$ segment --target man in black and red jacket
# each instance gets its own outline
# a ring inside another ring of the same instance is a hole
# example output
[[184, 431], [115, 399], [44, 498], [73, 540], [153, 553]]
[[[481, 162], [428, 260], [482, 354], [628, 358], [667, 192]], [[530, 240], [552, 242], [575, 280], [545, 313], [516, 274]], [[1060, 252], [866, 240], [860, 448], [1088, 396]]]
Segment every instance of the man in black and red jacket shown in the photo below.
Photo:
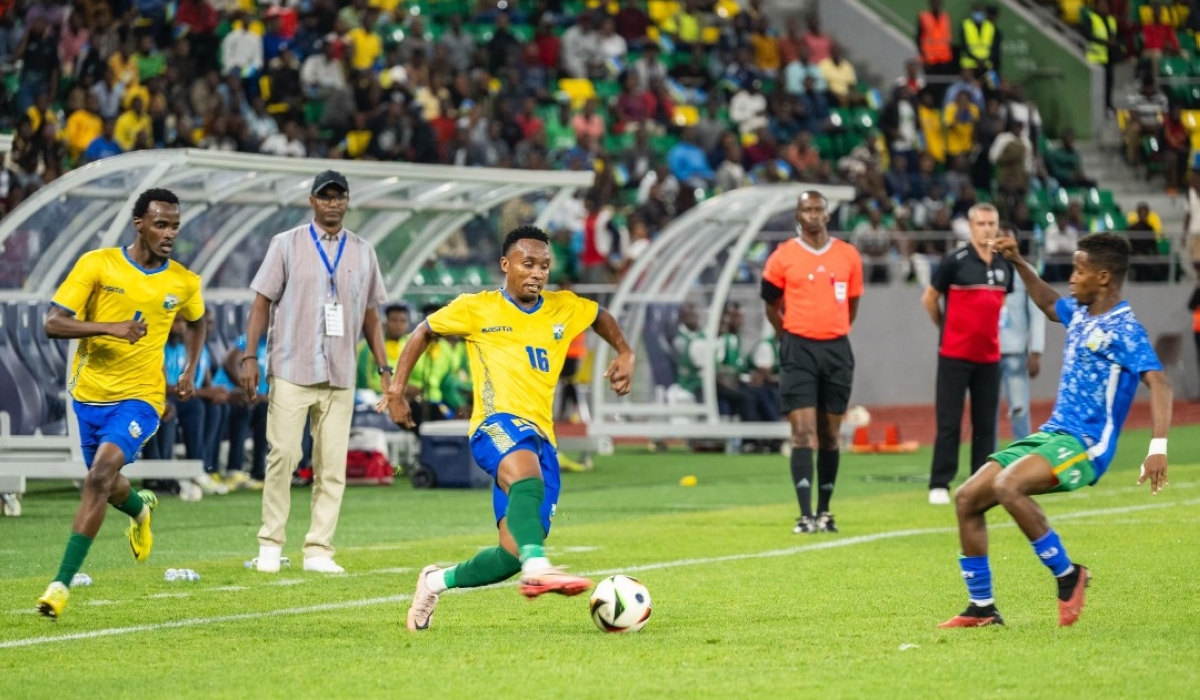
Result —
[[1000, 364], [999, 322], [1006, 295], [1013, 290], [1013, 270], [1010, 264], [992, 252], [989, 242], [998, 236], [999, 220], [996, 207], [981, 202], [967, 212], [971, 238], [969, 243], [947, 254], [922, 298], [922, 303], [940, 332], [936, 393], [937, 434], [934, 448], [930, 482], [929, 503], [947, 506], [950, 502], [949, 485], [957, 474], [962, 416], [966, 392], [970, 391], [972, 432], [971, 473], [980, 468], [996, 447], [996, 425], [1000, 385]]

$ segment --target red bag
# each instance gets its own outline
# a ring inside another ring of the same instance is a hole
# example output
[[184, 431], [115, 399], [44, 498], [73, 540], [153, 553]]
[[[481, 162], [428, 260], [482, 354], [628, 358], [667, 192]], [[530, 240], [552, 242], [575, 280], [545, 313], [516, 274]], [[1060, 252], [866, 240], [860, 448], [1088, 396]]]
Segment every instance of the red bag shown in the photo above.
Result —
[[395, 477], [395, 471], [385, 455], [377, 451], [367, 451], [350, 449], [347, 456], [346, 484], [351, 485], [392, 485]]

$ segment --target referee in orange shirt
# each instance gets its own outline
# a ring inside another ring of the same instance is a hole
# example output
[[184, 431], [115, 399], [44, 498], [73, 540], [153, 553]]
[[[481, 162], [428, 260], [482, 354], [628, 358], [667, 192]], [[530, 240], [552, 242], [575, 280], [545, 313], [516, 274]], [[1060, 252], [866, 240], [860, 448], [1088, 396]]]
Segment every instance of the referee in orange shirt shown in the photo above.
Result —
[[[780, 245], [767, 260], [762, 276], [761, 291], [767, 318], [780, 338], [781, 400], [792, 429], [791, 473], [801, 513], [792, 533], [838, 532], [829, 506], [839, 468], [839, 429], [851, 395], [854, 359], [848, 336], [863, 292], [863, 272], [861, 256], [851, 244], [831, 237], [826, 229], [830, 217], [827, 199], [817, 191], [802, 192], [796, 207], [797, 237]], [[813, 450], [817, 451], [816, 469], [819, 485], [817, 515], [814, 519], [811, 497], [814, 467]]]

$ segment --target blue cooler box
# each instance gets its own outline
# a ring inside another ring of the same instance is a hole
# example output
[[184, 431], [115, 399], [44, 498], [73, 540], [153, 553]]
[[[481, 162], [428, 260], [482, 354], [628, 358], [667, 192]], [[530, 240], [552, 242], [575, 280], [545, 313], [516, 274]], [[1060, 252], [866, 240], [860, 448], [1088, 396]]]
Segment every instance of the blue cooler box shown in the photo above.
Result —
[[432, 421], [422, 423], [420, 427], [420, 453], [418, 459], [420, 465], [410, 477], [415, 488], [490, 488], [493, 484], [492, 478], [475, 463], [470, 450], [468, 432], [469, 422], [464, 420]]

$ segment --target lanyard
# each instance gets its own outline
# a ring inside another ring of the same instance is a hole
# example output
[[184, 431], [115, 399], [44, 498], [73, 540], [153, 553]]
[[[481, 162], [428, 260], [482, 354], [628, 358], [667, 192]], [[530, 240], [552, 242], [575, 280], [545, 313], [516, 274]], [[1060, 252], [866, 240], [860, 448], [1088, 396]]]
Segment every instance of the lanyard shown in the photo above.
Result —
[[322, 244], [321, 244], [314, 227], [310, 222], [310, 234], [327, 271], [329, 274], [331, 295], [335, 298], [337, 297], [335, 275], [341, 259], [348, 236], [343, 235], [339, 243], [335, 260], [331, 264]]

